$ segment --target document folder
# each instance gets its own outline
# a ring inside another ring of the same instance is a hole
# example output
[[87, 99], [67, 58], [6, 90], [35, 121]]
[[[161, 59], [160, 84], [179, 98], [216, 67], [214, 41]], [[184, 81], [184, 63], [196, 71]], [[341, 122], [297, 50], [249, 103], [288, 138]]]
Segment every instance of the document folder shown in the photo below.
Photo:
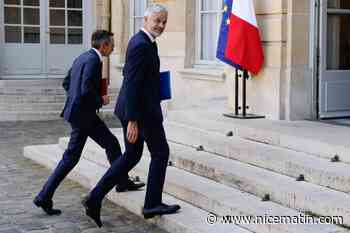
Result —
[[167, 100], [171, 99], [171, 80], [170, 71], [163, 71], [165, 72], [160, 72], [160, 99], [163, 100]]

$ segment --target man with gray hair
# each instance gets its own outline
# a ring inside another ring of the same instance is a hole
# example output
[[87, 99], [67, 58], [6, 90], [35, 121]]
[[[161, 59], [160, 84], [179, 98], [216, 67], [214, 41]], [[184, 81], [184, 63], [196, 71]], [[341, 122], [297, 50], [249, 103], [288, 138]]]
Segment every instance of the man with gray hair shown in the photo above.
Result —
[[157, 215], [173, 214], [180, 209], [180, 205], [168, 205], [162, 202], [162, 195], [169, 155], [169, 148], [163, 126], [163, 118], [160, 103], [160, 64], [157, 47], [156, 40], [164, 31], [167, 23], [168, 13], [166, 7], [156, 4], [151, 6], [145, 11], [144, 26], [141, 30], [130, 39], [126, 54], [126, 59], [123, 74], [124, 78], [115, 109], [115, 114], [120, 119], [123, 129], [125, 145], [125, 153], [115, 161], [91, 192], [82, 202], [86, 209], [86, 214], [94, 220], [98, 226], [102, 226], [100, 215], [101, 204], [103, 199], [118, 181], [123, 177], [138, 163], [141, 158], [145, 141], [152, 157], [149, 169], [147, 187], [143, 212], [144, 218], [151, 218]]
[[[34, 200], [35, 205], [42, 208], [48, 215], [58, 215], [62, 212], [58, 209], [53, 209], [53, 203], [52, 199], [55, 191], [62, 181], [75, 166], [78, 162], [87, 139], [89, 137], [105, 149], [110, 164], [122, 154], [118, 140], [99, 117], [96, 112], [100, 108], [109, 103], [109, 98], [107, 95], [101, 96], [102, 60], [102, 56], [109, 56], [114, 48], [113, 34], [104, 30], [98, 30], [93, 33], [91, 40], [92, 47], [89, 51], [85, 52], [76, 58], [63, 83], [63, 87], [67, 92], [67, 99], [62, 114], [65, 120], [70, 123], [72, 129], [69, 144], [56, 168]], [[135, 190], [145, 185], [131, 181], [127, 175], [119, 181], [117, 191]]]

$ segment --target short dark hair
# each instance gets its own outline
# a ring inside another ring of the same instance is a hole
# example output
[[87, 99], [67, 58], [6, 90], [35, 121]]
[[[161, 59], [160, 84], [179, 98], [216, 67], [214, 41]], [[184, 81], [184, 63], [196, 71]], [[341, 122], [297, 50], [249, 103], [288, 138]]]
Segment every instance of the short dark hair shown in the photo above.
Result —
[[112, 39], [111, 38], [114, 34], [111, 32], [104, 30], [97, 30], [92, 34], [91, 41], [91, 46], [96, 49], [98, 49], [100, 48], [102, 44], [107, 43], [112, 43]]

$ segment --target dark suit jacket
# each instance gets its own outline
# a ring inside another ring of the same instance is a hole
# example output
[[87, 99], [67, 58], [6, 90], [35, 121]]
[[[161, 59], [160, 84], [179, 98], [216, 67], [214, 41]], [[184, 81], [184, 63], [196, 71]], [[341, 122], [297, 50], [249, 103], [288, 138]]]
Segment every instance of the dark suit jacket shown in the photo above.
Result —
[[64, 119], [69, 122], [78, 125], [84, 126], [89, 124], [94, 118], [98, 109], [102, 107], [103, 101], [100, 92], [100, 86], [102, 75], [102, 64], [96, 52], [92, 48], [90, 50], [80, 55], [74, 62], [63, 82], [63, 87], [67, 92], [67, 97], [63, 113]]
[[121, 120], [126, 122], [131, 121], [137, 121], [140, 123], [149, 125], [161, 123], [163, 119], [160, 103], [160, 63], [156, 43], [152, 43], [148, 36], [142, 31], [140, 31], [130, 39], [126, 54], [126, 59], [123, 74], [124, 77], [123, 82], [115, 108], [115, 113], [119, 118]]

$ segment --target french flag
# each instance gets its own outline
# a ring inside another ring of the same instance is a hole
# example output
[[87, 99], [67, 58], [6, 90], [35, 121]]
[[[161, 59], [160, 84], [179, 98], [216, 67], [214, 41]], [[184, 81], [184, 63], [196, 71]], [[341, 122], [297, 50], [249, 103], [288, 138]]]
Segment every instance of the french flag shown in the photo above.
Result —
[[245, 69], [255, 75], [258, 74], [262, 67], [264, 62], [264, 56], [254, 8], [253, 0], [225, 0], [224, 11], [219, 36], [217, 52], [217, 58], [226, 63], [238, 69]]

